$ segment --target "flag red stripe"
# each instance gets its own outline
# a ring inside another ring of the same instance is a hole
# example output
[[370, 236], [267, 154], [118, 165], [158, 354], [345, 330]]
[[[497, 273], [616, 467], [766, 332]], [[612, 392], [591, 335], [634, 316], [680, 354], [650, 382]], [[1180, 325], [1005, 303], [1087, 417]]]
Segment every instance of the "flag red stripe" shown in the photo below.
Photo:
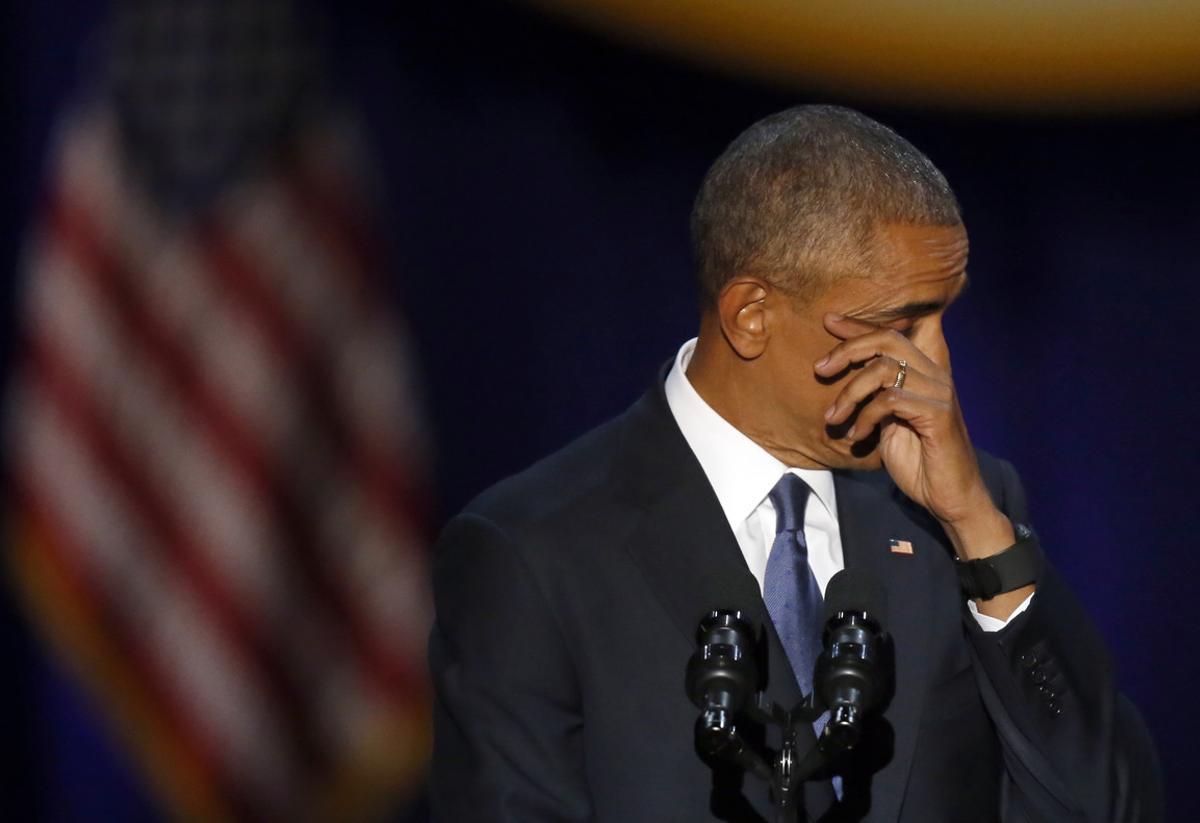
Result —
[[242, 669], [242, 675], [267, 688], [285, 723], [278, 730], [312, 768], [321, 768], [321, 748], [312, 728], [313, 707], [305, 703], [303, 685], [292, 681], [268, 636], [254, 623], [231, 594], [221, 574], [207, 565], [199, 548], [179, 526], [155, 488], [113, 438], [110, 428], [89, 398], [89, 392], [49, 341], [32, 337], [25, 353], [39, 383], [50, 399], [127, 500], [136, 501], [137, 510], [150, 538], [149, 542], [167, 552], [163, 559], [177, 567], [206, 607], [207, 615], [220, 629]]
[[290, 202], [302, 216], [306, 227], [324, 240], [326, 246], [337, 250], [351, 264], [345, 268], [351, 275], [349, 279], [350, 291], [356, 299], [356, 308], [366, 313], [374, 309], [371, 299], [373, 290], [367, 273], [381, 270], [380, 252], [363, 225], [365, 218], [364, 210], [355, 208], [344, 187], [338, 186], [325, 175], [308, 168], [298, 168], [294, 173], [283, 176], [280, 182]]
[[[266, 333], [277, 356], [296, 364], [293, 372], [302, 383], [302, 396], [311, 406], [316, 430], [332, 439], [331, 450], [346, 457], [346, 467], [353, 471], [346, 480], [361, 489], [370, 490], [371, 514], [392, 527], [393, 534], [399, 535], [408, 530], [398, 514], [400, 501], [399, 486], [387, 465], [371, 458], [356, 443], [344, 420], [330, 400], [335, 392], [327, 369], [313, 350], [313, 346], [293, 329], [278, 307], [278, 302], [263, 290], [252, 265], [237, 252], [219, 227], [210, 224], [202, 233], [201, 247], [210, 264], [209, 269], [218, 276], [225, 291], [238, 299], [254, 318], [256, 325]], [[410, 685], [419, 683], [424, 678], [413, 666], [397, 660], [387, 649], [383, 638], [378, 638], [360, 614], [351, 592], [343, 592], [337, 599], [347, 606], [343, 613], [360, 634], [359, 640], [366, 643], [362, 650], [368, 658], [385, 661], [385, 672], [389, 681], [399, 680]], [[284, 521], [298, 524], [305, 521], [286, 514], [301, 515], [320, 500], [307, 500], [300, 494], [279, 501], [286, 513]], [[291, 484], [281, 484], [275, 488], [296, 492]], [[308, 542], [306, 534], [298, 533], [295, 538]], [[407, 548], [397, 544], [396, 550], [403, 551]]]
[[[211, 567], [194, 541], [170, 514], [170, 505], [163, 500], [155, 486], [124, 455], [80, 380], [72, 376], [66, 359], [53, 354], [52, 329], [38, 329], [43, 339], [31, 338], [28, 355], [36, 373], [53, 388], [108, 470], [117, 476], [152, 527], [161, 544], [170, 548], [172, 557], [205, 600], [228, 639], [237, 646], [240, 661], [252, 671], [260, 684], [268, 685], [284, 721], [282, 731], [294, 736], [293, 744], [303, 764], [319, 768], [322, 747], [315, 738], [313, 707], [306, 702], [307, 684], [296, 681], [281, 658], [277, 639], [242, 608], [240, 601], [229, 588], [221, 571]], [[143, 336], [157, 328], [118, 272], [118, 263], [103, 251], [97, 240], [89, 234], [86, 213], [62, 205], [54, 211], [51, 224], [56, 236], [73, 255], [79, 275], [91, 277], [98, 291], [109, 296], [107, 303], [122, 331], [146, 357], [164, 357], [178, 348], [166, 330], [147, 339]], [[198, 398], [199, 382], [193, 376], [195, 369], [182, 358], [168, 358], [159, 371], [168, 378], [185, 406], [204, 409], [209, 405]], [[210, 425], [216, 417], [201, 414]]]
[[[325, 176], [300, 167], [295, 173], [283, 177], [282, 183], [289, 200], [299, 213], [305, 230], [322, 239], [327, 247], [346, 257], [351, 264], [338, 271], [352, 273], [348, 291], [355, 299], [355, 308], [365, 316], [389, 312], [381, 308], [377, 299], [372, 301], [373, 291], [386, 291], [381, 288], [372, 289], [367, 273], [381, 269], [381, 251], [363, 225], [366, 218], [365, 209], [355, 208], [345, 189]], [[380, 467], [363, 464], [360, 470], [373, 478], [384, 498], [394, 498], [393, 505], [399, 505], [404, 515], [422, 535], [428, 532], [430, 507], [426, 491], [402, 467], [420, 462], [405, 459], [400, 453], [387, 462], [383, 474], [376, 475]], [[369, 454], [369, 447], [359, 445], [354, 454]], [[397, 295], [389, 293], [385, 297], [395, 300]]]
[[311, 529], [304, 525], [312, 508], [285, 492], [293, 485], [273, 468], [240, 422], [207, 387], [192, 357], [183, 349], [137, 292], [126, 285], [120, 262], [99, 242], [89, 215], [62, 199], [53, 204], [51, 218], [55, 233], [71, 251], [81, 272], [92, 277], [99, 292], [113, 294], [112, 306], [119, 311], [123, 327], [141, 352], [159, 362], [161, 376], [170, 382], [172, 389], [206, 426], [221, 453], [246, 478], [261, 500], [280, 515], [277, 520], [287, 544], [293, 551], [289, 558], [307, 589], [315, 593], [319, 602], [331, 611], [337, 626], [349, 632], [348, 642], [358, 651], [358, 658], [366, 673], [385, 683], [409, 689], [422, 682], [421, 673], [399, 661], [377, 642], [370, 639], [370, 629], [354, 614], [349, 597], [334, 589], [312, 543]]
[[182, 699], [170, 685], [170, 678], [161, 671], [161, 662], [146, 650], [118, 607], [103, 587], [92, 585], [81, 565], [81, 559], [89, 552], [77, 537], [68, 535], [62, 525], [65, 521], [52, 501], [55, 496], [38, 490], [27, 467], [19, 467], [11, 482], [10, 491], [19, 507], [36, 525], [36, 531], [43, 539], [36, 548], [56, 568], [59, 579], [69, 587], [82, 611], [91, 614], [100, 630], [114, 639], [113, 647], [127, 657], [120, 663], [135, 674], [150, 701], [154, 712], [162, 717], [194, 762], [194, 767], [213, 786], [220, 780], [221, 760], [216, 754], [215, 744], [198, 726]]
[[[258, 498], [268, 504], [274, 503], [283, 482], [272, 477], [262, 453], [234, 415], [228, 412], [212, 393], [207, 392], [193, 360], [135, 290], [127, 286], [121, 263], [103, 247], [96, 235], [90, 217], [80, 209], [71, 208], [65, 200], [59, 200], [51, 214], [55, 234], [74, 255], [79, 273], [92, 277], [96, 291], [112, 295], [111, 305], [125, 333], [141, 353], [159, 364], [159, 376], [208, 429], [215, 448], [246, 478]], [[311, 559], [312, 552], [306, 550], [308, 542], [307, 528], [286, 529], [284, 544], [290, 548], [289, 567], [297, 572], [304, 589], [314, 594], [317, 601], [331, 613], [330, 629], [343, 631], [346, 625], [323, 569]], [[291, 695], [307, 693], [306, 683], [289, 684], [276, 655], [265, 658], [272, 683], [288, 684], [287, 690], [279, 692], [286, 700], [287, 719], [296, 721], [296, 728], [308, 730], [314, 714]], [[277, 644], [261, 639], [256, 644], [266, 652]], [[374, 661], [357, 659], [369, 675]], [[232, 608], [233, 600], [226, 596], [223, 602]]]
[[20, 558], [25, 580], [72, 653], [83, 656], [153, 763], [179, 765], [160, 774], [183, 814], [229, 811], [234, 819], [299, 819], [370, 799], [347, 795], [395, 789], [393, 768], [411, 772], [413, 751], [427, 738], [402, 722], [429, 704], [420, 632], [408, 630], [424, 620], [422, 526], [428, 507], [414, 476], [415, 409], [405, 394], [405, 360], [384, 288], [372, 278], [381, 262], [366, 212], [358, 212], [335, 131], [307, 129], [293, 136], [302, 150], [255, 170], [209, 204], [169, 214], [129, 171], [117, 113], [101, 104], [67, 121], [30, 267], [32, 329], [16, 384], [15, 492], [21, 517], [38, 525]]
[[[261, 270], [278, 265], [275, 261], [258, 256], [253, 260], [233, 242], [223, 226], [211, 221], [204, 230], [202, 246], [222, 284], [252, 315], [277, 355], [296, 364], [295, 373], [301, 381], [302, 394], [313, 413], [316, 428], [333, 438], [332, 446], [345, 457], [361, 487], [369, 491], [376, 516], [395, 525], [420, 523], [417, 507], [420, 501], [414, 484], [403, 476], [401, 466], [403, 455], [388, 453], [377, 457], [378, 450], [371, 442], [363, 440], [354, 420], [349, 420], [337, 402], [339, 391], [325, 344], [303, 330], [299, 321], [288, 316], [264, 279]], [[369, 317], [381, 312], [378, 302], [366, 301], [356, 307], [360, 316]], [[339, 283], [334, 285], [348, 296], [355, 293], [355, 287]], [[317, 226], [306, 224], [302, 230], [321, 233]], [[282, 271], [279, 279], [286, 279], [287, 273]]]

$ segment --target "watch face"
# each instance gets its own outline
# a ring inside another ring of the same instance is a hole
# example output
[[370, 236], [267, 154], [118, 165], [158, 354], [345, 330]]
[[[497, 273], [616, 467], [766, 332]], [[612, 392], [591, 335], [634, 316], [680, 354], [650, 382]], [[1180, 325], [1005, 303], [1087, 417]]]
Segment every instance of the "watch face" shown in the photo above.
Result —
[[975, 582], [974, 589], [976, 597], [988, 600], [1005, 591], [1004, 583], [1000, 571], [988, 562], [991, 558], [983, 558], [979, 564], [974, 568], [975, 574]]

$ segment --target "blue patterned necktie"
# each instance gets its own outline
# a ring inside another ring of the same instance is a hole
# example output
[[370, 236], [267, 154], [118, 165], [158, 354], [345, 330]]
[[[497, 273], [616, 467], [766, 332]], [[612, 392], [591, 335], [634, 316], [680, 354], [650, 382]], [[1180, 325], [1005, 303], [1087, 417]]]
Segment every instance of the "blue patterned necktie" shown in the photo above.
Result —
[[813, 672], [821, 647], [822, 594], [809, 564], [807, 546], [803, 530], [805, 506], [811, 489], [798, 477], [790, 472], [784, 474], [768, 495], [776, 511], [776, 535], [769, 554], [764, 583], [764, 601], [782, 644], [802, 693], [807, 696], [812, 690]]
[[[803, 695], [808, 696], [812, 690], [815, 664], [820, 653], [823, 611], [823, 596], [808, 561], [808, 549], [803, 529], [805, 508], [811, 490], [799, 477], [789, 472], [784, 474], [768, 495], [776, 511], [776, 535], [771, 548], [764, 580], [764, 601]], [[826, 712], [813, 722], [814, 733], [819, 737], [830, 715]], [[841, 800], [843, 792], [842, 777], [834, 776], [831, 782], [836, 797]]]

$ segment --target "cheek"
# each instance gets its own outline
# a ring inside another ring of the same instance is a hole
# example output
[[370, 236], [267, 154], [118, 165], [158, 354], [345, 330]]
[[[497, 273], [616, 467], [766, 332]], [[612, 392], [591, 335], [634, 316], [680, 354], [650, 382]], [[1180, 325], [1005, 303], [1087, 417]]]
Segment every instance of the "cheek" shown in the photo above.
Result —
[[939, 319], [930, 318], [915, 329], [910, 338], [915, 346], [924, 354], [944, 369], [949, 367], [949, 355], [943, 332], [941, 323]]
[[853, 367], [845, 372], [836, 376], [832, 379], [819, 377], [814, 374], [809, 381], [807, 389], [807, 408], [811, 409], [814, 424], [825, 428], [824, 414], [827, 409], [832, 406], [847, 385], [858, 371], [858, 367]]
[[776, 359], [771, 367], [775, 387], [785, 387], [786, 397], [779, 398], [792, 412], [793, 418], [804, 423], [806, 430], [817, 424], [824, 425], [823, 414], [840, 392], [847, 378], [844, 374], [832, 381], [818, 376], [815, 371], [815, 363], [827, 355], [840, 341], [823, 328], [818, 315], [813, 317], [795, 318], [794, 322], [776, 342], [779, 346]]
[[831, 382], [817, 376], [810, 360], [791, 363], [784, 373], [776, 374], [772, 380], [775, 403], [782, 409], [786, 409], [791, 428], [810, 432], [819, 426], [824, 427], [824, 412], [834, 402], [846, 381], [844, 378]]

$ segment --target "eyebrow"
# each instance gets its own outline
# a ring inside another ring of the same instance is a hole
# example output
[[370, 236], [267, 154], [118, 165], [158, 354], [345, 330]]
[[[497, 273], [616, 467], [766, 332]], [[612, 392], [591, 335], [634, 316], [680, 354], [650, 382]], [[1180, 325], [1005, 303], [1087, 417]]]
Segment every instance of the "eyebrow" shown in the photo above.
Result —
[[959, 297], [966, 289], [970, 281], [965, 270], [962, 275], [963, 279], [962, 285], [949, 301], [925, 301], [909, 303], [898, 307], [881, 309], [872, 312], [868, 315], [874, 319], [886, 321], [919, 317], [942, 310]]

